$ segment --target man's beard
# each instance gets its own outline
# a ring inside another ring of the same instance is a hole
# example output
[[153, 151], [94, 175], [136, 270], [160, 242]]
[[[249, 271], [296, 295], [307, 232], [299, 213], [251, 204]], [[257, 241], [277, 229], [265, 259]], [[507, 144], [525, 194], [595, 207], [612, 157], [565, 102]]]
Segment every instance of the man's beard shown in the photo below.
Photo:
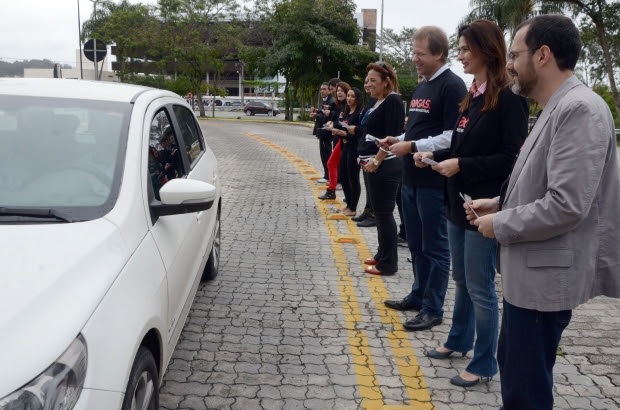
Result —
[[527, 67], [524, 71], [526, 71], [525, 75], [519, 76], [517, 72], [513, 70], [511, 70], [510, 74], [513, 75], [513, 82], [511, 86], [512, 93], [526, 97], [530, 96], [533, 89], [536, 85], [538, 81], [538, 79], [533, 66], [530, 61]]

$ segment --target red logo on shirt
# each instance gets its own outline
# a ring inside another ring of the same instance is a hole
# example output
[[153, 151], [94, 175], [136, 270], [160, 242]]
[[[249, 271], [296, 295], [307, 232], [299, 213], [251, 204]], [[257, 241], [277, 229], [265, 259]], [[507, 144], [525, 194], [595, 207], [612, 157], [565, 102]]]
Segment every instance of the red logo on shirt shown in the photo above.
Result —
[[464, 129], [466, 128], [469, 121], [469, 118], [462, 116], [457, 127], [459, 129]]
[[426, 110], [430, 110], [431, 106], [431, 100], [429, 99], [412, 99], [410, 103], [410, 109], [421, 108]]

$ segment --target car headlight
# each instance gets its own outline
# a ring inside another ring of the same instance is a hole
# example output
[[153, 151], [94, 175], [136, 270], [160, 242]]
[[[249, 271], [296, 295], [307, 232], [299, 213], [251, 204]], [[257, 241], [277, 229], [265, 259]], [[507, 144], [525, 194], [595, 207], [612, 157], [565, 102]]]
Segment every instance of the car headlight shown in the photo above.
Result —
[[83, 387], [87, 365], [87, 349], [85, 341], [82, 335], [78, 336], [60, 357], [40, 375], [24, 386], [5, 397], [0, 399], [0, 410], [65, 410], [72, 409], [76, 403]]

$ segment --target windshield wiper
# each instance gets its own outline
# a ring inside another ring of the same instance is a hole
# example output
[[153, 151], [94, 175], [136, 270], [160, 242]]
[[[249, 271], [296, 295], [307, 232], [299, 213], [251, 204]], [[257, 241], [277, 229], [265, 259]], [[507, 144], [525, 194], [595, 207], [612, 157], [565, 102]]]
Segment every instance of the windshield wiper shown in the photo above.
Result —
[[0, 216], [19, 216], [36, 218], [53, 219], [64, 222], [73, 222], [74, 220], [70, 215], [64, 212], [51, 208], [18, 208], [0, 207]]

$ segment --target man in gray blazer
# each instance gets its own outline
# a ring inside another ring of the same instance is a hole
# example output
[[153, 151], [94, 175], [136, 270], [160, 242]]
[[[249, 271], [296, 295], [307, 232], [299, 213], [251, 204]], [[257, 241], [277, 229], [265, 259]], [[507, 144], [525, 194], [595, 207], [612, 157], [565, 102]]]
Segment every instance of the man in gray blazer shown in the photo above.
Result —
[[502, 322], [498, 347], [498, 356], [504, 409], [553, 409], [553, 370], [556, 352], [562, 333], [570, 321], [572, 309], [598, 295], [620, 297], [620, 180], [613, 119], [608, 107], [602, 99], [578, 80], [573, 73], [581, 48], [580, 33], [570, 19], [559, 15], [541, 15], [523, 22], [518, 28], [512, 44], [507, 67], [514, 79], [513, 92], [535, 99], [543, 110], [521, 150], [507, 184], [499, 198], [474, 200], [470, 205], [480, 217], [476, 217], [465, 203], [468, 218], [485, 237], [496, 237], [500, 245], [499, 260], [504, 296]]

